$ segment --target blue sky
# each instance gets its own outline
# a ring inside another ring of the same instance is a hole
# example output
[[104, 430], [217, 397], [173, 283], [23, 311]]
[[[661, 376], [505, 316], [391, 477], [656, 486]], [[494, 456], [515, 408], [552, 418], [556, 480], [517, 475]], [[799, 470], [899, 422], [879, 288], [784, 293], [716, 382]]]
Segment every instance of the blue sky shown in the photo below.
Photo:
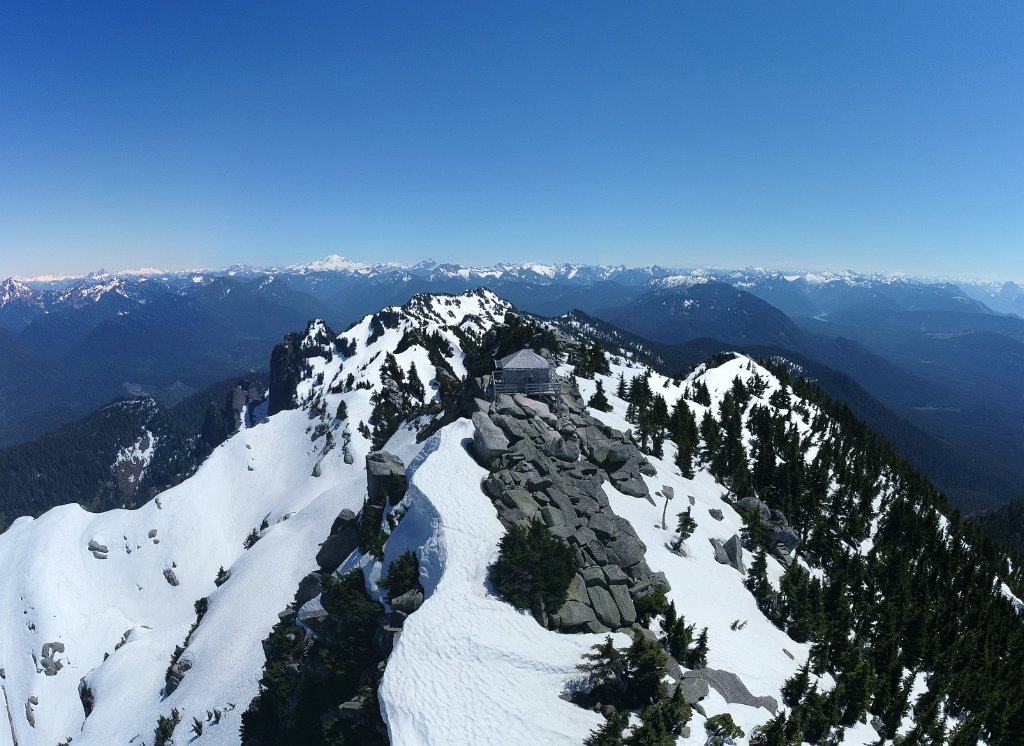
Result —
[[838, 269], [1024, 278], [1024, 4], [1017, 2], [530, 2], [390, 2], [6, 2], [0, 5], [0, 276], [147, 266], [179, 267], [296, 263], [335, 253], [363, 260], [492, 262], [525, 260]]

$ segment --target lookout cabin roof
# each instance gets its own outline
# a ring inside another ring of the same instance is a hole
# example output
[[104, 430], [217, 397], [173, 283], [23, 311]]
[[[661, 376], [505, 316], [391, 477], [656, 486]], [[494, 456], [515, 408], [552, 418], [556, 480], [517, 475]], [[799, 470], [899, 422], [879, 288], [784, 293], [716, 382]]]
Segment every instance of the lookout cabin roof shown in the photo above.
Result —
[[504, 370], [527, 369], [540, 369], [547, 370], [551, 367], [549, 361], [531, 350], [524, 349], [500, 359], [496, 366]]

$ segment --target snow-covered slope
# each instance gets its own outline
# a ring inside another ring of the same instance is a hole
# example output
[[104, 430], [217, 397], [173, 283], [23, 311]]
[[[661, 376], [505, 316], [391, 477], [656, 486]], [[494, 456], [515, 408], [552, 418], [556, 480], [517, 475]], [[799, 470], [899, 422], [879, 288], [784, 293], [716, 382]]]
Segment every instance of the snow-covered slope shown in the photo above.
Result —
[[[298, 387], [299, 409], [280, 412], [258, 426], [242, 430], [214, 451], [193, 477], [136, 510], [90, 514], [74, 504], [54, 509], [37, 519], [19, 518], [0, 538], [0, 562], [8, 570], [0, 581], [0, 689], [9, 717], [0, 718], [0, 746], [53, 744], [71, 737], [76, 744], [151, 743], [157, 718], [176, 708], [186, 723], [219, 710], [220, 723], [206, 728], [201, 743], [238, 743], [239, 717], [256, 692], [264, 657], [261, 643], [291, 598], [300, 579], [315, 567], [314, 555], [341, 509], [360, 509], [367, 489], [362, 464], [370, 445], [354, 425], [369, 418], [371, 393], [379, 386], [383, 352], [394, 350], [408, 329], [435, 331], [457, 347], [450, 364], [464, 375], [457, 335], [437, 323], [482, 331], [501, 319], [510, 306], [488, 292], [416, 300], [407, 310], [390, 309], [399, 320], [372, 341], [374, 321], [370, 316], [345, 333], [357, 351], [349, 359], [314, 345], [322, 324], [313, 324], [306, 337], [308, 376]], [[195, 601], [208, 596], [209, 610], [190, 638], [182, 659], [192, 663], [179, 687], [165, 699], [160, 694], [174, 647], [183, 644], [196, 617]], [[428, 391], [436, 389], [428, 354], [414, 344], [396, 356], [404, 370], [417, 363]], [[311, 420], [313, 400], [332, 415], [345, 400], [349, 420]], [[96, 701], [87, 719], [78, 692], [83, 678]], [[364, 387], [327, 391], [349, 373]], [[247, 551], [242, 547], [247, 535], [265, 523], [260, 540]], [[223, 566], [231, 578], [218, 587], [213, 581]], [[345, 448], [325, 449], [329, 431]]]

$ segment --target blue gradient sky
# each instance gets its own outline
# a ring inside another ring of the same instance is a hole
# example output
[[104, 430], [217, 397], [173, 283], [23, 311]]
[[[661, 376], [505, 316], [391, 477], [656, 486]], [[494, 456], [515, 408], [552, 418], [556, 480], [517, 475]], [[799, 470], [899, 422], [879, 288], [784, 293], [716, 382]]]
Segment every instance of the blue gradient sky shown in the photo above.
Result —
[[0, 3], [0, 276], [154, 265], [168, 267], [300, 263], [333, 252], [363, 260], [494, 262], [523, 260], [826, 268], [1024, 278], [1024, 2], [1003, 2], [545, 2], [234, 2]]

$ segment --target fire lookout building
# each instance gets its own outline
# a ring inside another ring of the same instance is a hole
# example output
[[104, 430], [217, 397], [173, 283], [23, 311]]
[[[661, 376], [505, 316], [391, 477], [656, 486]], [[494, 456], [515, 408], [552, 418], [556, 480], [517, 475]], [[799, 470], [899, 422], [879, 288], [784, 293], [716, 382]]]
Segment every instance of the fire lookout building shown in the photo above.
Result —
[[561, 394], [561, 382], [552, 363], [531, 350], [523, 349], [494, 362], [493, 381], [494, 395], [520, 393], [533, 398], [551, 396], [557, 400]]

